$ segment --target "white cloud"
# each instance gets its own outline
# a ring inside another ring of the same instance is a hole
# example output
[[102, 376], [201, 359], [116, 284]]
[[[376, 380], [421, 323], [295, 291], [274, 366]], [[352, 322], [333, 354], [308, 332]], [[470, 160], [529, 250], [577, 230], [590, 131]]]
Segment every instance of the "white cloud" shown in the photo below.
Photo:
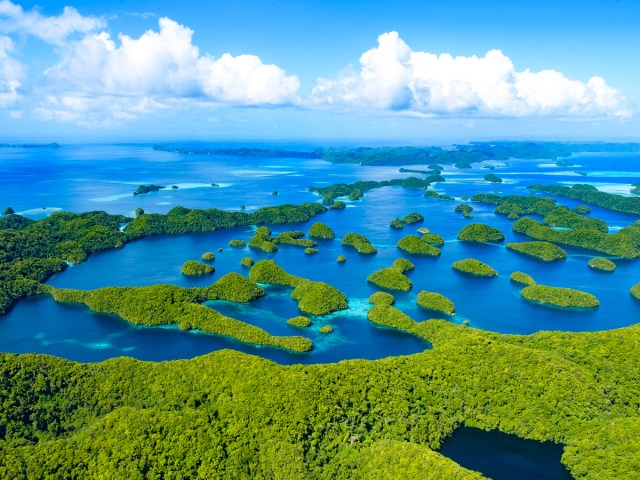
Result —
[[203, 101], [249, 105], [272, 105], [293, 103], [300, 84], [296, 76], [288, 76], [279, 66], [263, 64], [259, 57], [250, 55], [232, 56], [226, 53], [218, 59], [200, 54], [199, 50], [192, 42], [193, 31], [167, 18], [161, 18], [159, 22], [159, 31], [149, 30], [136, 39], [125, 35], [119, 35], [119, 45], [105, 32], [90, 35], [70, 45], [57, 64], [47, 70], [46, 75], [56, 90], [69, 93], [131, 97], [156, 97], [160, 99], [192, 98]]
[[30, 34], [52, 44], [60, 44], [69, 36], [75, 33], [86, 33], [104, 26], [104, 22], [100, 19], [93, 17], [83, 17], [74, 7], [64, 7], [62, 14], [55, 16], [44, 16], [35, 8], [25, 12], [22, 7], [7, 0], [0, 0], [0, 32], [5, 34], [16, 33]]
[[78, 41], [69, 43], [61, 52], [61, 59], [45, 73], [50, 89], [55, 97], [65, 97], [66, 101], [49, 102], [48, 112], [55, 108], [81, 112], [79, 106], [87, 103], [83, 100], [76, 105], [69, 104], [69, 98], [81, 99], [107, 97], [110, 105], [119, 101], [123, 111], [145, 99], [152, 99], [156, 108], [165, 105], [178, 106], [188, 100], [191, 106], [202, 104], [261, 105], [288, 105], [296, 102], [299, 83], [297, 76], [288, 76], [279, 66], [264, 64], [259, 57], [251, 55], [233, 56], [227, 53], [217, 59], [200, 53], [198, 48], [192, 43], [193, 31], [167, 18], [160, 18], [158, 31], [149, 30], [136, 39], [122, 34], [116, 43], [107, 32], [90, 34]]
[[13, 49], [13, 41], [8, 37], [0, 36], [0, 107], [4, 107], [14, 103], [20, 98], [19, 90], [21, 86], [21, 82], [24, 76], [23, 66], [19, 62], [12, 58], [10, 54]]
[[360, 57], [360, 71], [334, 79], [319, 78], [307, 102], [308, 106], [363, 110], [401, 111], [410, 114], [428, 115], [510, 117], [626, 117], [631, 113], [626, 100], [619, 91], [611, 87], [600, 77], [593, 77], [586, 83], [569, 79], [559, 72], [551, 70], [536, 72], [516, 70], [511, 60], [499, 50], [491, 50], [483, 57], [453, 57], [448, 54], [437, 55], [426, 52], [414, 52], [400, 37], [396, 31], [379, 35], [377, 47], [369, 50]]

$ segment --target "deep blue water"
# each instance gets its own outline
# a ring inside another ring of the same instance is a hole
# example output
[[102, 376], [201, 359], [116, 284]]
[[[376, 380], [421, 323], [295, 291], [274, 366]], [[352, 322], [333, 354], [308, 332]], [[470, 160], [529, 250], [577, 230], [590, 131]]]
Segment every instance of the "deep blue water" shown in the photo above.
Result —
[[[461, 196], [484, 192], [527, 194], [526, 186], [535, 183], [592, 183], [607, 191], [628, 192], [632, 183], [640, 180], [640, 154], [587, 154], [574, 157], [575, 167], [559, 167], [547, 161], [524, 161], [496, 162], [494, 172], [506, 181], [498, 185], [482, 181], [487, 169], [458, 170], [447, 167], [444, 173], [447, 181], [435, 189], [459, 198], [455, 203], [424, 198], [421, 191], [390, 187], [371, 191], [359, 202], [348, 202], [348, 209], [328, 212], [305, 224], [271, 226], [275, 233], [294, 229], [307, 230], [316, 219], [329, 224], [339, 238], [321, 242], [318, 255], [306, 256], [299, 247], [283, 246], [274, 254], [227, 247], [232, 238], [248, 239], [252, 235], [250, 227], [199, 234], [155, 237], [131, 242], [121, 249], [95, 254], [87, 261], [49, 279], [54, 286], [87, 289], [102, 287], [167, 283], [185, 286], [207, 285], [229, 271], [248, 272], [239, 265], [241, 257], [271, 258], [292, 274], [331, 283], [349, 296], [350, 310], [314, 320], [309, 330], [287, 326], [285, 321], [299, 312], [287, 289], [270, 288], [266, 297], [246, 306], [213, 301], [210, 307], [279, 335], [307, 334], [316, 344], [312, 353], [299, 355], [272, 348], [258, 348], [211, 335], [182, 332], [174, 328], [139, 328], [111, 316], [97, 315], [83, 307], [56, 304], [45, 296], [24, 300], [0, 320], [0, 351], [48, 353], [80, 361], [95, 361], [125, 354], [148, 360], [188, 358], [223, 348], [234, 348], [285, 363], [331, 362], [349, 358], [373, 358], [412, 353], [428, 348], [428, 344], [404, 334], [374, 327], [366, 320], [367, 297], [376, 290], [365, 281], [368, 275], [403, 255], [417, 266], [409, 275], [414, 285], [411, 292], [395, 294], [398, 308], [420, 321], [435, 316], [416, 307], [415, 298], [420, 290], [438, 291], [456, 302], [457, 316], [448, 320], [498, 332], [527, 334], [542, 330], [590, 331], [617, 328], [640, 321], [640, 305], [629, 296], [629, 287], [640, 280], [639, 261], [616, 261], [618, 268], [614, 274], [595, 273], [586, 266], [593, 253], [571, 249], [568, 260], [550, 265], [507, 251], [503, 245], [464, 244], [454, 239], [466, 223], [480, 221], [502, 229], [509, 242], [527, 239], [511, 232], [511, 221], [493, 213], [493, 207], [474, 204], [474, 219], [468, 220], [453, 211]], [[38, 219], [56, 209], [75, 211], [102, 210], [130, 215], [139, 206], [150, 212], [163, 213], [177, 205], [193, 208], [253, 209], [269, 205], [320, 200], [306, 188], [367, 179], [388, 179], [411, 175], [398, 173], [398, 167], [335, 166], [319, 160], [282, 159], [247, 159], [231, 157], [180, 155], [155, 151], [144, 145], [66, 146], [57, 150], [0, 150], [0, 184], [4, 202], [19, 213]], [[581, 289], [598, 296], [602, 305], [596, 310], [584, 312], [556, 310], [525, 303], [509, 280], [510, 273], [517, 270], [528, 272], [540, 283]], [[424, 225], [447, 239], [439, 258], [423, 258], [404, 254], [395, 247], [397, 240]], [[469, 278], [451, 270], [451, 262], [468, 257], [480, 258], [501, 273], [494, 279]], [[196, 279], [181, 276], [180, 267], [187, 259], [198, 259], [204, 251], [214, 251], [216, 274]], [[340, 238], [352, 230], [366, 235], [379, 250], [376, 256], [364, 256], [340, 245]], [[605, 219], [614, 231], [635, 221], [638, 217], [592, 207], [592, 215]], [[412, 211], [423, 213], [426, 221], [397, 231], [389, 228], [389, 221]], [[141, 183], [181, 186], [135, 197], [131, 193]], [[317, 328], [328, 322], [336, 328], [332, 334], [320, 335]], [[349, 260], [342, 266], [334, 260], [343, 253]], [[578, 202], [560, 198], [561, 203], [572, 206]], [[587, 172], [586, 178], [574, 172]]]
[[468, 469], [481, 472], [484, 476], [497, 480], [569, 480], [573, 478], [560, 462], [562, 454], [562, 446], [548, 442], [544, 443], [522, 439], [516, 436], [494, 431], [487, 432], [479, 429], [465, 427], [457, 429], [452, 436], [446, 440], [438, 452]]

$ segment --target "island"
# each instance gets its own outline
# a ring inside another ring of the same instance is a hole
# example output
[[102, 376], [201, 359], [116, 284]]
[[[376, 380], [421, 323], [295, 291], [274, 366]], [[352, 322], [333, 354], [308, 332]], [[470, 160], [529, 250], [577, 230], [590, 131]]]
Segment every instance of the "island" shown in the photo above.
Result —
[[350, 232], [343, 237], [342, 241], [342, 245], [352, 247], [356, 249], [359, 253], [366, 254], [376, 254], [377, 250], [370, 242], [365, 236], [356, 233]]
[[484, 180], [488, 182], [495, 183], [501, 183], [504, 181], [500, 177], [494, 174], [490, 173], [485, 175], [484, 176]]
[[413, 255], [438, 256], [441, 254], [441, 250], [419, 237], [414, 235], [410, 235], [404, 237], [397, 242], [397, 247], [401, 250]]
[[498, 272], [488, 265], [478, 260], [471, 258], [460, 260], [452, 263], [452, 268], [461, 273], [479, 277], [494, 277], [498, 275]]
[[142, 185], [138, 186], [136, 190], [133, 193], [134, 196], [141, 195], [160, 190], [166, 188], [165, 186], [161, 186], [152, 184], [147, 184], [149, 185]]
[[408, 291], [412, 288], [412, 284], [411, 280], [395, 268], [383, 268], [368, 276], [367, 280], [375, 285], [386, 289], [395, 290]]
[[436, 292], [432, 292], [423, 290], [418, 294], [416, 301], [420, 307], [433, 311], [445, 314], [450, 316], [455, 314], [455, 306], [453, 302], [446, 297]]
[[482, 223], [474, 223], [465, 226], [457, 235], [458, 240], [470, 242], [489, 243], [502, 242], [505, 238], [503, 233], [496, 228]]
[[256, 283], [288, 286], [293, 288], [291, 298], [298, 301], [298, 307], [302, 312], [314, 315], [323, 315], [348, 308], [347, 297], [335, 287], [323, 282], [316, 282], [289, 274], [272, 260], [260, 260], [252, 266], [248, 276]]
[[208, 261], [210, 262], [215, 260], [215, 254], [212, 252], [206, 252], [202, 254], [201, 259], [204, 261]]
[[535, 285], [536, 283], [534, 279], [529, 275], [523, 272], [517, 271], [510, 274], [510, 281], [514, 283], [526, 286]]
[[335, 239], [335, 234], [329, 226], [322, 222], [315, 222], [310, 228], [308, 233], [310, 238], [329, 239]]
[[532, 241], [530, 242], [507, 243], [506, 248], [517, 253], [536, 258], [543, 261], [549, 262], [567, 259], [567, 253], [564, 249], [546, 241]]
[[213, 266], [192, 260], [190, 260], [185, 262], [182, 266], [181, 270], [183, 275], [190, 276], [195, 276], [213, 273], [215, 270]]
[[287, 324], [291, 325], [296, 327], [305, 328], [310, 326], [312, 322], [311, 321], [308, 317], [302, 316], [297, 316], [291, 318], [287, 320]]
[[395, 299], [393, 295], [387, 292], [376, 292], [369, 296], [369, 303], [376, 305], [392, 305], [395, 303]]
[[596, 257], [588, 260], [588, 265], [591, 269], [604, 272], [614, 272], [616, 268], [616, 264], [610, 260], [602, 257]]
[[209, 287], [188, 289], [169, 285], [157, 285], [146, 287], [108, 287], [89, 291], [56, 288], [47, 286], [46, 291], [58, 302], [82, 303], [95, 312], [114, 314], [135, 325], [178, 325], [181, 330], [198, 330], [208, 333], [229, 336], [246, 343], [274, 346], [300, 352], [310, 351], [312, 347], [311, 341], [303, 337], [281, 337], [273, 336], [259, 328], [221, 314], [201, 303], [214, 300], [224, 300], [234, 302], [249, 302], [264, 295], [264, 290], [248, 279], [236, 273], [228, 273]]
[[522, 298], [530, 302], [542, 305], [564, 308], [583, 309], [591, 309], [599, 306], [599, 300], [593, 295], [582, 291], [569, 288], [555, 287], [538, 284], [527, 286], [521, 291]]

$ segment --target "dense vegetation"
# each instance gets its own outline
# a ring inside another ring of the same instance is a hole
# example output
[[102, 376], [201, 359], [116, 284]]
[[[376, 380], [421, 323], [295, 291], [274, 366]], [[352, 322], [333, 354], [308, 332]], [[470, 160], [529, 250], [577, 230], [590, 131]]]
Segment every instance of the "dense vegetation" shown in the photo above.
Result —
[[153, 146], [153, 150], [188, 155], [223, 155], [254, 158], [292, 158], [315, 159], [322, 158], [322, 150], [306, 151], [295, 151], [283, 149], [269, 149], [247, 148], [220, 148], [216, 149], [212, 148], [200, 149], [157, 144]]
[[576, 184], [571, 187], [558, 185], [549, 185], [545, 186], [539, 185], [534, 185], [528, 188], [540, 191], [570, 198], [599, 206], [603, 208], [626, 213], [640, 214], [640, 198], [636, 197], [627, 197], [620, 195], [598, 191], [595, 186], [583, 184]]
[[304, 253], [307, 255], [314, 255], [318, 253], [319, 251], [320, 250], [313, 248], [309, 247], [304, 249]]
[[499, 242], [504, 241], [505, 238], [503, 233], [495, 227], [480, 223], [474, 223], [465, 226], [458, 234], [457, 238], [462, 241], [479, 242], [483, 243], [488, 242]]
[[432, 245], [437, 246], [441, 246], [445, 243], [444, 239], [445, 238], [440, 235], [431, 233], [426, 233], [422, 235], [421, 240], [422, 240]]
[[316, 222], [310, 227], [308, 235], [313, 238], [328, 239], [335, 239], [335, 234], [329, 226], [324, 223], [320, 222]]
[[207, 274], [213, 273], [215, 270], [213, 266], [196, 261], [192, 260], [187, 260], [182, 266], [181, 270], [183, 275], [192, 276], [202, 275]]
[[26, 296], [42, 293], [41, 283], [54, 273], [62, 271], [67, 267], [67, 263], [78, 263], [84, 261], [92, 253], [108, 249], [122, 247], [127, 240], [127, 236], [120, 230], [120, 225], [130, 219], [120, 215], [110, 215], [103, 212], [90, 212], [79, 214], [57, 212], [37, 222], [18, 215], [12, 214], [0, 218], [0, 314], [6, 313], [15, 301]]
[[426, 309], [443, 313], [449, 315], [455, 315], [455, 305], [450, 299], [436, 292], [431, 292], [424, 290], [418, 293], [416, 301], [419, 306]]
[[233, 239], [229, 241], [229, 246], [232, 247], [244, 247], [247, 245], [245, 240], [240, 239]]
[[535, 280], [529, 275], [523, 272], [517, 271], [511, 274], [510, 277], [511, 282], [519, 284], [528, 286], [536, 284]]
[[376, 254], [377, 250], [376, 249], [365, 236], [356, 233], [350, 232], [343, 237], [342, 241], [342, 245], [349, 246], [355, 248], [359, 253], [366, 254]]
[[432, 190], [426, 190], [424, 194], [424, 197], [429, 198], [433, 198], [439, 200], [445, 200], [450, 201], [455, 200], [455, 198], [447, 195], [445, 194], [441, 194]]
[[369, 296], [369, 303], [376, 305], [392, 305], [395, 303], [395, 299], [393, 295], [387, 292], [376, 292]]
[[254, 262], [253, 258], [251, 257], [243, 257], [240, 262], [242, 266], [246, 267], [250, 267], [253, 266]]
[[399, 249], [411, 254], [433, 256], [440, 256], [440, 250], [426, 241], [419, 237], [414, 235], [410, 235], [404, 237], [397, 242], [397, 246]]
[[616, 264], [610, 260], [602, 257], [597, 257], [589, 260], [588, 262], [588, 266], [593, 269], [600, 271], [609, 272], [613, 272], [616, 268]]
[[298, 316], [288, 319], [287, 323], [290, 325], [303, 328], [309, 327], [311, 325], [311, 321], [308, 317], [302, 316]]
[[215, 254], [212, 252], [206, 252], [202, 254], [201, 259], [204, 261], [210, 261], [210, 262], [215, 260]]
[[306, 248], [304, 249], [313, 248], [319, 244], [313, 240], [301, 238], [305, 235], [303, 231], [286, 231], [279, 234], [277, 238], [273, 239], [273, 242], [277, 244], [284, 244], [296, 246]]
[[367, 279], [370, 282], [380, 287], [393, 290], [409, 291], [412, 287], [412, 283], [410, 279], [406, 277], [403, 273], [394, 268], [383, 268], [370, 275]]
[[460, 213], [461, 213], [463, 217], [468, 218], [472, 218], [473, 216], [471, 212], [473, 211], [473, 207], [471, 205], [467, 204], [460, 204], [455, 207], [455, 212]]
[[484, 176], [484, 180], [493, 183], [501, 183], [504, 181], [500, 177], [494, 174], [490, 173]]
[[404, 228], [404, 223], [398, 218], [394, 218], [390, 223], [389, 227], [396, 229], [400, 229]]
[[390, 306], [374, 306], [368, 314], [371, 321], [418, 335], [433, 344], [433, 349], [420, 354], [372, 361], [354, 360], [335, 364], [282, 366], [260, 358], [226, 350], [187, 361], [152, 363], [122, 357], [97, 364], [80, 364], [42, 355], [1, 355], [3, 408], [0, 412], [2, 439], [0, 476], [4, 478], [86, 478], [102, 476], [113, 478], [322, 478], [413, 478], [470, 478], [470, 474], [432, 451], [461, 424], [511, 433], [527, 438], [566, 444], [563, 461], [575, 478], [597, 480], [604, 478], [635, 478], [640, 461], [636, 431], [640, 426], [638, 391], [640, 383], [639, 327], [600, 332], [541, 332], [530, 336], [500, 335], [438, 321], [416, 322]]
[[408, 224], [412, 224], [424, 221], [424, 216], [417, 212], [413, 212], [411, 213], [403, 216], [401, 220], [405, 223]]
[[333, 331], [333, 327], [330, 325], [325, 325], [319, 328], [319, 332], [325, 334], [332, 333]]
[[271, 231], [268, 227], [262, 226], [255, 231], [254, 236], [249, 240], [248, 245], [250, 247], [261, 250], [267, 253], [272, 253], [278, 250], [275, 240], [271, 235]]
[[630, 290], [631, 295], [636, 299], [640, 301], [640, 283], [638, 283], [631, 287]]
[[392, 263], [391, 268], [395, 269], [401, 273], [405, 273], [409, 271], [411, 271], [415, 269], [415, 265], [411, 262], [408, 260], [404, 258], [398, 258]]
[[596, 230], [602, 233], [608, 233], [608, 227], [605, 222], [599, 219], [586, 217], [563, 206], [557, 205], [554, 199], [534, 196], [523, 196], [511, 195], [502, 197], [494, 194], [477, 194], [472, 197], [471, 201], [497, 205], [495, 213], [506, 215], [511, 219], [516, 219], [522, 215], [527, 214], [535, 214], [543, 217], [543, 223], [549, 226], [576, 229], [589, 229]]
[[213, 300], [224, 300], [236, 302], [248, 302], [264, 295], [264, 291], [253, 282], [236, 273], [229, 273], [210, 286], [202, 288], [184, 288], [168, 285], [158, 285], [143, 287], [110, 287], [87, 291], [57, 288], [46, 286], [46, 290], [57, 302], [71, 302], [84, 304], [92, 310], [101, 313], [114, 314], [135, 325], [177, 325], [182, 331], [195, 329], [209, 333], [228, 336], [244, 342], [263, 345], [270, 345], [301, 352], [309, 351], [312, 347], [311, 341], [302, 337], [281, 337], [273, 336], [259, 328], [221, 314], [200, 303]]
[[528, 242], [510, 243], [506, 244], [506, 248], [515, 252], [525, 255], [537, 258], [541, 260], [549, 262], [552, 261], [563, 260], [567, 258], [567, 253], [564, 249], [546, 241], [532, 241]]
[[582, 229], [559, 231], [544, 225], [533, 219], [525, 217], [516, 221], [513, 225], [514, 232], [521, 233], [526, 235], [534, 239], [597, 251], [610, 255], [628, 258], [636, 258], [640, 257], [640, 250], [629, 235], [622, 230], [614, 234], [609, 235], [596, 230], [586, 229]]
[[272, 260], [259, 260], [251, 269], [249, 273], [251, 280], [258, 283], [289, 286], [293, 288], [291, 298], [298, 301], [298, 308], [303, 312], [315, 315], [322, 315], [346, 309], [348, 305], [347, 297], [335, 287], [323, 282], [316, 282], [289, 274]]
[[452, 263], [452, 268], [457, 271], [475, 276], [484, 277], [490, 277], [497, 276], [498, 272], [488, 265], [478, 260], [470, 258], [460, 260]]
[[142, 185], [138, 186], [136, 190], [133, 193], [134, 196], [140, 195], [160, 190], [166, 188], [165, 186], [161, 186], [152, 184], [147, 184], [149, 185]]
[[351, 200], [357, 200], [366, 192], [375, 189], [390, 186], [400, 186], [405, 188], [424, 189], [428, 187], [432, 182], [428, 179], [422, 179], [415, 177], [408, 177], [403, 179], [397, 179], [378, 181], [357, 181], [351, 184], [336, 184], [326, 187], [309, 187], [309, 191], [318, 193], [325, 198], [331, 200], [341, 197], [347, 197]]
[[316, 203], [307, 203], [300, 205], [285, 204], [278, 206], [261, 208], [251, 213], [225, 211], [213, 208], [203, 210], [175, 207], [165, 215], [157, 214], [144, 214], [127, 224], [124, 230], [129, 239], [161, 234], [177, 234], [212, 231], [239, 226], [288, 223], [298, 223], [307, 221], [319, 214], [327, 211], [326, 207]]
[[588, 293], [574, 289], [541, 285], [531, 285], [524, 288], [521, 292], [522, 297], [529, 301], [545, 305], [549, 305], [557, 307], [570, 308], [594, 308], [599, 306], [599, 302], [596, 297]]

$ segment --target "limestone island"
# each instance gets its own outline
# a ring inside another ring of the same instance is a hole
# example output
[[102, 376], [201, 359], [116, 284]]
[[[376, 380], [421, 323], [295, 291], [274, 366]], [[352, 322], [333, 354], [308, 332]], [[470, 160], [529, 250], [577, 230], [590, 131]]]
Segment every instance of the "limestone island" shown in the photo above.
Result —
[[259, 260], [251, 269], [249, 273], [250, 279], [257, 283], [288, 286], [293, 288], [291, 298], [298, 301], [298, 308], [303, 312], [315, 315], [323, 315], [348, 308], [348, 301], [346, 296], [336, 288], [324, 282], [316, 282], [289, 274], [272, 260]]
[[141, 287], [108, 287], [90, 291], [57, 288], [46, 285], [46, 291], [58, 302], [82, 303], [95, 312], [114, 314], [135, 325], [157, 326], [162, 325], [177, 325], [182, 330], [198, 330], [207, 333], [229, 336], [243, 342], [259, 345], [269, 345], [299, 352], [311, 351], [313, 344], [308, 338], [297, 336], [274, 336], [260, 328], [221, 314], [208, 306], [200, 304], [206, 301], [222, 300], [243, 303], [252, 301], [264, 295], [264, 290], [250, 280], [236, 273], [229, 273], [208, 287], [194, 288], [185, 288], [169, 285], [157, 285]]
[[599, 271], [606, 272], [614, 272], [616, 268], [616, 264], [612, 261], [608, 259], [601, 257], [597, 257], [589, 260], [587, 265], [592, 269]]
[[458, 240], [464, 241], [485, 243], [490, 242], [502, 242], [505, 238], [503, 233], [498, 229], [482, 223], [474, 223], [466, 226], [461, 230], [457, 236]]
[[494, 277], [498, 275], [498, 272], [488, 265], [478, 260], [471, 258], [460, 260], [452, 263], [452, 268], [457, 271], [462, 273], [480, 277]]
[[512, 273], [510, 277], [510, 281], [517, 284], [528, 286], [535, 285], [536, 283], [534, 279], [529, 275], [523, 272], [517, 271]]
[[368, 277], [367, 280], [372, 283], [383, 288], [394, 290], [409, 291], [412, 287], [412, 281], [399, 271], [393, 268], [384, 268], [375, 272]]
[[521, 296], [526, 300], [538, 304], [564, 308], [571, 308], [586, 309], [597, 308], [599, 305], [599, 301], [594, 295], [581, 291], [569, 288], [547, 286], [545, 285], [533, 285], [525, 287], [521, 292]]
[[288, 319], [287, 324], [297, 327], [304, 328], [308, 327], [311, 325], [311, 321], [308, 317], [302, 316], [298, 316]]
[[393, 295], [387, 292], [374, 292], [369, 298], [369, 303], [376, 305], [392, 305], [395, 303], [395, 299]]
[[419, 237], [414, 235], [410, 235], [404, 237], [397, 242], [397, 246], [399, 249], [411, 254], [419, 255], [436, 256], [440, 255], [440, 250], [426, 241]]
[[446, 297], [436, 292], [431, 292], [424, 290], [418, 293], [416, 301], [419, 306], [426, 309], [446, 314], [447, 315], [455, 315], [455, 306], [453, 302]]
[[149, 185], [142, 185], [138, 186], [136, 190], [133, 193], [134, 196], [140, 195], [160, 190], [160, 189], [164, 189], [167, 187], [151, 184], [147, 184]]
[[329, 226], [322, 222], [315, 222], [310, 228], [308, 233], [309, 237], [313, 238], [326, 239], [335, 239], [335, 234]]
[[194, 276], [208, 274], [213, 273], [215, 270], [213, 266], [209, 265], [193, 260], [189, 260], [184, 263], [181, 270], [183, 275], [190, 276]]
[[529, 241], [531, 242], [507, 243], [506, 248], [517, 253], [536, 258], [543, 261], [549, 262], [567, 259], [567, 253], [564, 249], [549, 242], [543, 241]]
[[350, 246], [356, 249], [359, 253], [366, 254], [376, 254], [377, 250], [370, 242], [365, 236], [356, 233], [350, 232], [343, 237], [342, 241], [342, 245], [346, 246]]

